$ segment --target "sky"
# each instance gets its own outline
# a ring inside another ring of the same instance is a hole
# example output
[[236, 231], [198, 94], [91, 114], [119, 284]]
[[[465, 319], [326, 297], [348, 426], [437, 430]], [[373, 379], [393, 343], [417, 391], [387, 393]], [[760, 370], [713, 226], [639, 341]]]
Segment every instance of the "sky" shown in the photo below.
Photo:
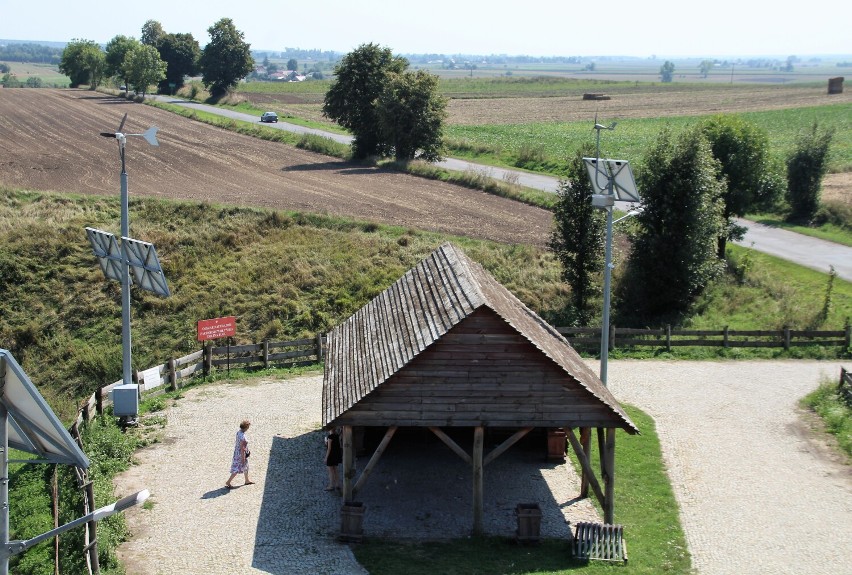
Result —
[[191, 33], [202, 47], [210, 40], [206, 30], [222, 17], [231, 18], [253, 50], [282, 51], [286, 48], [318, 49], [343, 53], [370, 42], [389, 48], [396, 54], [438, 54], [562, 56], [712, 57], [852, 54], [852, 4], [847, 0], [812, 0], [804, 1], [716, 0], [707, 3], [667, 0], [610, 0], [603, 2], [564, 0], [433, 0], [424, 3], [401, 0], [318, 0], [280, 3], [273, 0], [200, 0], [196, 2], [168, 0], [119, 1], [71, 0], [0, 0], [0, 39], [67, 42], [72, 39], [85, 39], [104, 44], [117, 35], [140, 37], [143, 23], [157, 19], [168, 33]]

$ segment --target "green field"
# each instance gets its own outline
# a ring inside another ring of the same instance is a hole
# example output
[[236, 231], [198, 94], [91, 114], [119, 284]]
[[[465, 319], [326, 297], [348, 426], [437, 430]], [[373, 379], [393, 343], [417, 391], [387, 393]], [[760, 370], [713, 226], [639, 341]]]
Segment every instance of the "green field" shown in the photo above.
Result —
[[[558, 174], [573, 151], [594, 141], [589, 120], [584, 122], [470, 126], [448, 125], [444, 131], [450, 146], [449, 155], [476, 158], [497, 165], [523, 167]], [[838, 172], [852, 170], [852, 104], [841, 104], [760, 112], [744, 112], [741, 116], [766, 131], [769, 137], [771, 153], [781, 160], [792, 150], [797, 134], [818, 122], [821, 127], [834, 127], [836, 131], [832, 146], [830, 169]], [[616, 157], [638, 163], [662, 129], [667, 126], [677, 131], [700, 122], [702, 117], [681, 117], [625, 119], [619, 121], [616, 130], [604, 133], [601, 146], [601, 156]], [[541, 158], [539, 166], [519, 166], [519, 159], [534, 152]]]
[[10, 66], [12, 74], [16, 76], [23, 84], [31, 77], [37, 77], [41, 78], [45, 85], [50, 85], [62, 87], [67, 87], [71, 79], [59, 72], [57, 67], [49, 64], [10, 62], [1, 62]]

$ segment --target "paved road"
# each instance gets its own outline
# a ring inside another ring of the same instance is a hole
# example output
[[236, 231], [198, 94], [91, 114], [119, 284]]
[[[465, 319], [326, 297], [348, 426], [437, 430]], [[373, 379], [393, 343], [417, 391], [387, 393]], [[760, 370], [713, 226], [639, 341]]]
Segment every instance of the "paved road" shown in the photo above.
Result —
[[[837, 380], [839, 362], [795, 361], [702, 362], [617, 360], [610, 362], [610, 387], [618, 400], [640, 407], [654, 419], [694, 566], [699, 575], [786, 574], [834, 575], [852, 573], [852, 471], [829, 458], [813, 441], [797, 413], [797, 400], [818, 385], [822, 376]], [[307, 575], [366, 575], [346, 546], [336, 542], [340, 498], [324, 491], [322, 435], [320, 431], [322, 376], [199, 386], [167, 410], [163, 440], [136, 454], [137, 463], [115, 481], [119, 494], [150, 488], [152, 505], [127, 511], [132, 538], [118, 550], [129, 575], [164, 575], [173, 573]], [[387, 452], [365, 488], [364, 535], [424, 538], [463, 537], [470, 525], [469, 472], [461, 460], [444, 448], [427, 455], [424, 442], [415, 450]], [[578, 486], [571, 465], [545, 465], [521, 455], [520, 466], [498, 477], [490, 465], [486, 477], [488, 531], [508, 537], [513, 531], [512, 509], [518, 501], [535, 500], [543, 506], [543, 529], [547, 536], [567, 537], [565, 520], [590, 520], [570, 510], [589, 500], [574, 501]], [[251, 472], [255, 484], [228, 491], [224, 486], [237, 424], [250, 418]], [[506, 464], [515, 447], [491, 465]], [[655, 552], [633, 546], [630, 555]], [[430, 469], [424, 471], [421, 458], [431, 461]], [[617, 441], [626, 443], [634, 439], [622, 434]]]
[[[740, 224], [746, 226], [749, 230], [743, 240], [737, 243], [744, 246], [785, 259], [828, 274], [829, 266], [834, 266], [839, 278], [852, 282], [852, 248], [783, 230], [773, 228], [745, 220], [738, 220]], [[483, 172], [498, 180], [510, 179], [523, 186], [555, 193], [558, 185], [558, 179], [552, 176], [493, 167], [448, 157], [437, 165], [449, 170]], [[203, 104], [162, 96], [153, 96], [162, 101], [244, 121], [260, 122], [257, 116]], [[329, 138], [344, 144], [351, 143], [352, 137], [279, 121], [266, 126], [301, 134], [313, 134]]]

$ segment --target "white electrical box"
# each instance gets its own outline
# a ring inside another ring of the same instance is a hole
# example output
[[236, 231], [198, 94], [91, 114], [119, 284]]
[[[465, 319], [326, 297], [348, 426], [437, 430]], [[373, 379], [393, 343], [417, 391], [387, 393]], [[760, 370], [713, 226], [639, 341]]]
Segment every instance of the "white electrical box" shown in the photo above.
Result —
[[112, 394], [113, 398], [114, 412], [114, 416], [134, 416], [138, 415], [139, 405], [139, 397], [138, 386], [135, 384], [123, 384], [113, 388]]

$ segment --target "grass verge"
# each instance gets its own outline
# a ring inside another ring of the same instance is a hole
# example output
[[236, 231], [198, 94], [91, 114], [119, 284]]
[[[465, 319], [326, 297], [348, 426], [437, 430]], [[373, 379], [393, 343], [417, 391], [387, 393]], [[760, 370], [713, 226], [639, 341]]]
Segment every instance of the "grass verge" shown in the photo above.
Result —
[[395, 575], [403, 572], [409, 575], [482, 575], [486, 574], [527, 575], [566, 575], [571, 572], [595, 575], [621, 569], [635, 575], [686, 574], [691, 573], [691, 560], [679, 520], [678, 507], [663, 464], [660, 446], [653, 420], [639, 409], [629, 406], [624, 406], [631, 418], [641, 430], [642, 435], [634, 436], [619, 433], [616, 449], [615, 519], [624, 526], [630, 561], [625, 568], [617, 564], [576, 561], [570, 555], [568, 541], [546, 540], [536, 547], [518, 546], [505, 538], [493, 537], [480, 537], [442, 542], [427, 542], [367, 541], [354, 547], [355, 558], [373, 575]]
[[824, 380], [816, 390], [804, 397], [801, 401], [801, 406], [818, 414], [824, 424], [824, 431], [836, 439], [837, 450], [844, 455], [847, 462], [852, 462], [852, 405], [845, 400], [836, 381]]

